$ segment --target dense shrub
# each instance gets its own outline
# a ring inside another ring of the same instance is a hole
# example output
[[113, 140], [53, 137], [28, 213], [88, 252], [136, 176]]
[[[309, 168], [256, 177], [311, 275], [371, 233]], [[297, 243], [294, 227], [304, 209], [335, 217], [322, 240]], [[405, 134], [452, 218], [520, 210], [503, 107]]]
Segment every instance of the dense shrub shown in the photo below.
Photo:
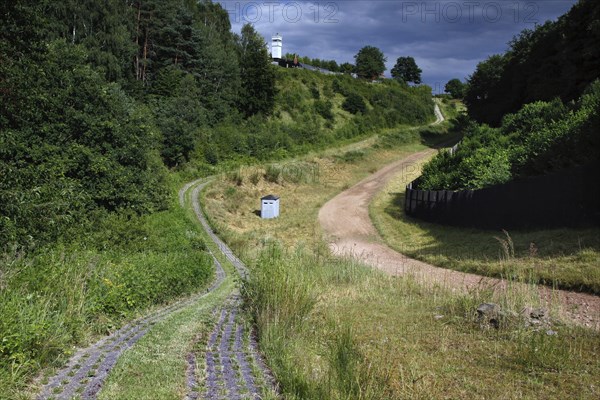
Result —
[[526, 105], [517, 113], [506, 115], [500, 128], [491, 128], [470, 123], [462, 123], [465, 135], [455, 154], [451, 155], [447, 152], [441, 153], [424, 166], [420, 187], [424, 189], [475, 189], [506, 182], [514, 177], [538, 175], [573, 166], [586, 164], [600, 160], [600, 81], [596, 81], [588, 88], [583, 96], [574, 104], [564, 104], [559, 100], [548, 102], [537, 102]]
[[4, 384], [10, 381], [18, 381], [21, 376], [30, 376], [41, 366], [56, 362], [74, 344], [82, 343], [93, 333], [103, 333], [114, 330], [123, 320], [152, 305], [165, 303], [178, 296], [191, 293], [206, 285], [212, 273], [212, 259], [203, 251], [204, 243], [183, 210], [156, 213], [146, 217], [108, 216], [92, 235], [86, 238], [85, 243], [71, 245], [67, 247], [44, 247], [26, 256], [18, 251], [3, 254], [0, 263], [0, 339], [0, 371], [10, 371], [10, 377], [0, 375], [0, 398], [10, 398]]
[[54, 240], [90, 220], [92, 209], [114, 211], [129, 209], [142, 213], [164, 208], [166, 204], [165, 172], [158, 154], [159, 136], [151, 124], [152, 118], [145, 108], [138, 106], [118, 85], [106, 83], [100, 75], [84, 62], [86, 55], [82, 48], [59, 41], [51, 43], [35, 63], [25, 57], [20, 60], [23, 70], [11, 69], [6, 79], [18, 95], [0, 109], [0, 215], [8, 229], [0, 231], [0, 242], [10, 242], [43, 244]]
[[320, 93], [319, 89], [315, 86], [311, 86], [310, 91], [313, 98], [313, 99], [317, 100], [320, 99]]
[[353, 114], [361, 113], [365, 113], [366, 109], [366, 105], [363, 99], [359, 94], [355, 93], [350, 93], [344, 102], [343, 101], [342, 107], [344, 110]]
[[320, 115], [325, 119], [328, 120], [332, 120], [334, 117], [332, 110], [333, 106], [332, 102], [328, 100], [325, 101], [321, 100], [316, 100], [314, 104], [315, 112]]

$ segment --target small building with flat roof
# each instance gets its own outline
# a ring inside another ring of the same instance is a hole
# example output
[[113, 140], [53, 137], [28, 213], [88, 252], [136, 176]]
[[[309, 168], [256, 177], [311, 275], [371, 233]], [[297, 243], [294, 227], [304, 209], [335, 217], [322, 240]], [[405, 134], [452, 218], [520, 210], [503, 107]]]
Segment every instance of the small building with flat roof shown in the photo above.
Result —
[[279, 208], [279, 197], [274, 195], [268, 195], [261, 198], [261, 218], [266, 219], [270, 219], [279, 217], [280, 206]]

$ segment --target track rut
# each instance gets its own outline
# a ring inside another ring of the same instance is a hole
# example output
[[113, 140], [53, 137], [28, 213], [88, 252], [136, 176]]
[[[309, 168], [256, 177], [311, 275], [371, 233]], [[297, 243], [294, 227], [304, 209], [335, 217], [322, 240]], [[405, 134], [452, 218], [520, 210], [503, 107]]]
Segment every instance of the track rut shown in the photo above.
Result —
[[[187, 390], [186, 399], [197, 399], [201, 398], [210, 400], [231, 399], [262, 399], [266, 392], [276, 393], [276, 384], [260, 353], [254, 332], [240, 311], [241, 301], [236, 290], [216, 312], [218, 317], [204, 352], [189, 352], [186, 356], [187, 369], [186, 374]], [[226, 277], [226, 271], [211, 251], [217, 274], [212, 284], [202, 292], [155, 311], [126, 325], [88, 347], [80, 350], [44, 385], [36, 399], [41, 400], [64, 400], [76, 398], [87, 400], [95, 400], [105, 381], [121, 355], [130, 348], [151, 330], [153, 325], [170, 315], [202, 299], [219, 287]], [[191, 195], [192, 208], [202, 227], [242, 278], [248, 277], [248, 270], [242, 261], [237, 258], [230, 249], [212, 230], [202, 211], [199, 201], [199, 193], [209, 182], [205, 180], [198, 180], [187, 184], [179, 191], [180, 206], [185, 207], [185, 198], [189, 190], [193, 188]], [[198, 359], [203, 359], [205, 365], [198, 365]]]

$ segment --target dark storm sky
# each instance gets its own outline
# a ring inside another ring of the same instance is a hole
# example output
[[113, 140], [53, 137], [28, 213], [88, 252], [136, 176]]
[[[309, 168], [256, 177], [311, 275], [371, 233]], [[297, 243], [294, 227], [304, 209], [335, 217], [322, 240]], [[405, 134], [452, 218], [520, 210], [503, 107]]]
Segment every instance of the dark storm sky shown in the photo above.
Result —
[[510, 40], [522, 30], [556, 18], [569, 10], [576, 0], [500, 1], [446, 1], [348, 0], [326, 2], [328, 1], [218, 1], [228, 11], [234, 32], [239, 32], [244, 23], [251, 22], [270, 45], [272, 35], [279, 33], [283, 36], [283, 52], [296, 53], [314, 58], [335, 59], [338, 63], [354, 61], [354, 56], [362, 46], [371, 45], [380, 48], [387, 58], [387, 76], [399, 56], [412, 56], [423, 71], [422, 76], [424, 82], [438, 92], [450, 78], [465, 79], [474, 71], [476, 64], [491, 55], [505, 51]]

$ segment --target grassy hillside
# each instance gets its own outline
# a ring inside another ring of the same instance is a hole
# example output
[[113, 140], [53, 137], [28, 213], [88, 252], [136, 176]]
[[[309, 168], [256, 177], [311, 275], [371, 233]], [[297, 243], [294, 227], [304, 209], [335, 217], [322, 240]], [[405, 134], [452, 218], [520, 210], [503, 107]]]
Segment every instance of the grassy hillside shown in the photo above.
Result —
[[[552, 328], [558, 335], [548, 335], [545, 330], [528, 329], [515, 317], [498, 330], [481, 328], [474, 309], [482, 302], [496, 301], [511, 315], [517, 315], [525, 305], [534, 306], [540, 302], [535, 286], [526, 292], [509, 291], [505, 296], [493, 297], [491, 288], [483, 286], [469, 293], [459, 294], [449, 288], [423, 286], [410, 277], [388, 277], [350, 260], [332, 257], [327, 243], [323, 241], [317, 218], [320, 207], [329, 199], [382, 166], [424, 148], [414, 136], [415, 129], [395, 131], [396, 144], [388, 138], [367, 141], [297, 159], [293, 162], [246, 167], [224, 176], [205, 191], [204, 204], [216, 229], [253, 268], [252, 277], [244, 286], [244, 296], [260, 331], [261, 344], [287, 398], [293, 399], [520, 398], [538, 398], [543, 387], [545, 398], [570, 397], [575, 389], [580, 398], [594, 398], [597, 394], [595, 384], [600, 367], [597, 361], [599, 334], [553, 322]], [[260, 195], [274, 192], [282, 197], [281, 218], [262, 221], [256, 214]], [[501, 244], [491, 238], [490, 253], [501, 252]], [[424, 248], [431, 244], [426, 231], [421, 238]], [[416, 167], [404, 172], [403, 177], [419, 171]]]
[[422, 124], [434, 119], [430, 87], [408, 87], [391, 80], [376, 84], [354, 79], [347, 75], [331, 76], [300, 69], [287, 69], [274, 67], [276, 91], [274, 113], [269, 117], [254, 117], [247, 120], [232, 119], [211, 128], [202, 129], [196, 141], [195, 150], [191, 157], [191, 162], [181, 167], [191, 176], [201, 171], [209, 170], [220, 164], [242, 164], [297, 155], [347, 140], [354, 140], [405, 124]]
[[[0, 166], [11, 173], [4, 176], [0, 186], [0, 197], [7, 199], [0, 208], [3, 213], [0, 235], [5, 240], [0, 263], [0, 377], [0, 397], [14, 397], [40, 368], [59, 364], [70, 352], [73, 345], [83, 345], [96, 336], [113, 330], [150, 308], [198, 290], [210, 280], [212, 267], [201, 240], [173, 199], [177, 183], [243, 162], [278, 159], [385, 131], [402, 124], [433, 120], [432, 104], [429, 88], [407, 88], [393, 82], [371, 84], [343, 76], [327, 76], [302, 70], [284, 70], [273, 67], [278, 89], [273, 116], [223, 122], [211, 128], [197, 127], [196, 148], [190, 162], [169, 173], [158, 157], [160, 132], [143, 106], [134, 106], [114, 85], [107, 93], [106, 114], [113, 109], [120, 110], [118, 122], [133, 113], [135, 124], [113, 125], [109, 116], [83, 106], [78, 114], [72, 113], [37, 116], [48, 132], [81, 119], [89, 121], [89, 136], [38, 136], [34, 129], [28, 136], [18, 136], [15, 129], [1, 131], [5, 144]], [[36, 158], [28, 162], [25, 156], [18, 164], [10, 147], [25, 153], [24, 137]], [[83, 66], [81, 80], [102, 86], [97, 74]], [[352, 96], [364, 103], [365, 109], [360, 111], [343, 104]], [[160, 197], [160, 212], [141, 202], [153, 196]], [[145, 136], [130, 142], [120, 140], [139, 131]], [[15, 201], [14, 196], [26, 194], [36, 201]], [[42, 189], [32, 184], [31, 177], [42, 180]], [[66, 189], [63, 181], [54, 179], [55, 175], [74, 184]], [[150, 159], [135, 159], [136, 149]], [[66, 206], [70, 200], [78, 201], [76, 210]], [[62, 194], [72, 195], [59, 202], [54, 198]], [[388, 116], [391, 107], [403, 111]], [[56, 89], [54, 82], [47, 82], [50, 92]], [[120, 168], [129, 172], [115, 178]], [[98, 130], [106, 135], [93, 135]], [[84, 96], [72, 85], [76, 94]], [[45, 170], [53, 173], [38, 174]]]
[[475, 189], [506, 182], [518, 177], [538, 175], [578, 165], [583, 165], [600, 161], [600, 81], [594, 81], [578, 101], [566, 104], [557, 99], [551, 102], [537, 102], [525, 105], [518, 113], [505, 115], [502, 124], [498, 129], [464, 120], [462, 126], [465, 136], [455, 153], [443, 152], [431, 160], [423, 169], [421, 188], [434, 190], [445, 189], [451, 190], [466, 189]]

